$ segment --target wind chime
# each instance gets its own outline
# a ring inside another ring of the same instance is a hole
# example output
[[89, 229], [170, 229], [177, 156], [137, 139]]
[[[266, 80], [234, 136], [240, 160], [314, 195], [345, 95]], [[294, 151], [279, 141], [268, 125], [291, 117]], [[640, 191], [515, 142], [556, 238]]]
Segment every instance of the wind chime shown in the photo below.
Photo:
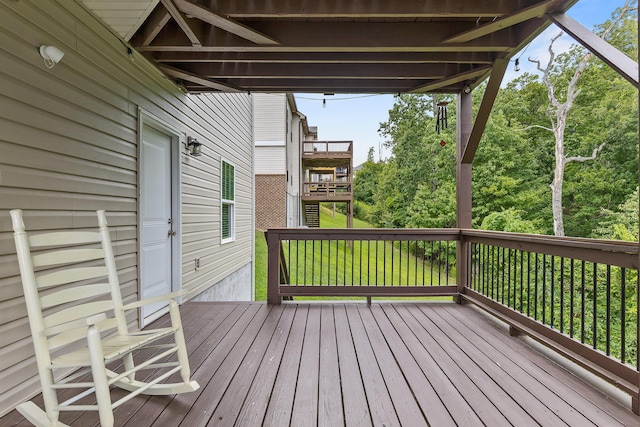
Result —
[[437, 108], [436, 126], [436, 130], [439, 135], [441, 130], [442, 129], [446, 129], [448, 126], [448, 113], [447, 109], [448, 103], [447, 101], [441, 101], [436, 104]]

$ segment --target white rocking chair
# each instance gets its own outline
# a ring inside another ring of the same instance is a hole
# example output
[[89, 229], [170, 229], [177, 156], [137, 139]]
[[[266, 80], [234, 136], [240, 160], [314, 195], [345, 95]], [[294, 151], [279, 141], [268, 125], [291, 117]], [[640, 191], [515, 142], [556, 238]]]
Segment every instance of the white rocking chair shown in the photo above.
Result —
[[[176, 394], [193, 391], [200, 388], [196, 381], [190, 381], [190, 371], [178, 305], [175, 299], [181, 293], [172, 293], [165, 296], [123, 305], [105, 212], [97, 211], [99, 231], [65, 231], [27, 236], [20, 209], [11, 211], [18, 258], [44, 402], [44, 411], [32, 402], [23, 403], [16, 408], [28, 421], [37, 426], [65, 426], [58, 421], [60, 411], [98, 411], [101, 426], [114, 426], [113, 409], [139, 394], [158, 395]], [[171, 326], [166, 328], [128, 332], [125, 311], [169, 299]], [[113, 403], [109, 390], [112, 385], [131, 392]], [[156, 375], [146, 383], [135, 379], [135, 373], [142, 370], [153, 370]], [[57, 392], [64, 389], [75, 389], [74, 396], [59, 404]], [[183, 382], [169, 384], [161, 382], [178, 371]], [[73, 404], [77, 401], [94, 393], [96, 404]], [[145, 350], [145, 360], [134, 361], [134, 353]], [[106, 366], [115, 366], [122, 362], [116, 373]], [[90, 373], [93, 380], [87, 381], [82, 377]]]

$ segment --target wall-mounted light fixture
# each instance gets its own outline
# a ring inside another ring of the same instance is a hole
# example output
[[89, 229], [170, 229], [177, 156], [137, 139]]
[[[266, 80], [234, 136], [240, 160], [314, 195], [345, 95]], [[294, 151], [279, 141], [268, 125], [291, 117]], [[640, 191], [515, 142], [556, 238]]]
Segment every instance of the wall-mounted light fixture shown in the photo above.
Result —
[[471, 84], [466, 84], [464, 87], [464, 93], [468, 94], [471, 93], [472, 89], [470, 85]]
[[202, 143], [199, 142], [196, 138], [188, 137], [187, 138], [187, 147], [189, 150], [189, 154], [192, 156], [199, 156], [201, 155], [201, 151]]
[[47, 68], [51, 68], [61, 60], [64, 56], [64, 52], [58, 48], [54, 46], [49, 46], [41, 45], [39, 49], [40, 54], [44, 60], [45, 64]]

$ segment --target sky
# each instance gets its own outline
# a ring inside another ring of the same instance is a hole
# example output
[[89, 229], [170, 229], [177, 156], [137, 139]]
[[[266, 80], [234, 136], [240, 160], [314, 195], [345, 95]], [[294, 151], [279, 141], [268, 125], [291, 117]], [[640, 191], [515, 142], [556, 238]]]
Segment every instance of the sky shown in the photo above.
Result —
[[[321, 94], [295, 94], [298, 110], [306, 115], [310, 126], [318, 126], [318, 140], [354, 140], [354, 167], [365, 161], [370, 147], [374, 147], [376, 161], [380, 159], [380, 148], [382, 151], [382, 159], [388, 158], [390, 152], [383, 147], [384, 138], [378, 134], [379, 125], [387, 120], [389, 110], [393, 107], [394, 95], [368, 94], [339, 94], [328, 96]], [[528, 46], [514, 56], [514, 58], [520, 57], [520, 71], [515, 73], [513, 61], [509, 66], [504, 79], [503, 84], [519, 76], [524, 72], [536, 73], [535, 65], [529, 62], [528, 58], [539, 59], [544, 67], [548, 58], [548, 47], [550, 40], [561, 31], [553, 24]], [[624, 5], [625, 0], [580, 0], [566, 13], [584, 26], [590, 29], [610, 18], [615, 9]], [[567, 50], [574, 42], [570, 36], [565, 35], [558, 40], [554, 46], [557, 53]], [[327, 100], [324, 107], [323, 100]]]

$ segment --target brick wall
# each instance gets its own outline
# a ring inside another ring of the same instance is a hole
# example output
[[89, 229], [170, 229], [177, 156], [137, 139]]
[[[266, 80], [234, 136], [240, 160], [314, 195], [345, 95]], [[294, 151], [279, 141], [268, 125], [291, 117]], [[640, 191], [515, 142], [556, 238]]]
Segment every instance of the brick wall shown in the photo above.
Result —
[[255, 189], [256, 195], [255, 199], [256, 207], [255, 205], [256, 228], [259, 230], [265, 230], [269, 228], [277, 228], [286, 227], [286, 175], [255, 175]]

